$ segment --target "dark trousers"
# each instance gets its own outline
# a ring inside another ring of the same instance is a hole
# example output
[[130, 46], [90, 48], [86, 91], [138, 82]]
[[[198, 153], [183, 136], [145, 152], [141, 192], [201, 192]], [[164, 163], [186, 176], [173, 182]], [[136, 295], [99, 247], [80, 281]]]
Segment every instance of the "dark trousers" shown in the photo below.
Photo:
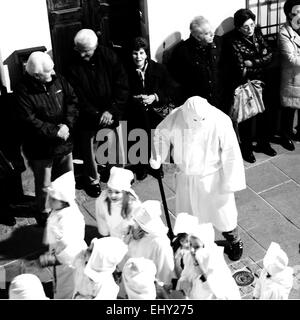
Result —
[[[281, 111], [281, 130], [280, 130], [282, 135], [290, 139], [292, 138], [293, 134], [293, 128], [295, 112], [297, 109], [287, 107], [283, 107]], [[297, 132], [300, 133], [299, 122], [300, 111], [298, 109], [298, 117]]]
[[47, 203], [47, 188], [51, 183], [53, 181], [60, 176], [69, 171], [73, 171], [72, 153], [67, 154], [67, 155], [53, 159], [34, 160], [30, 160], [29, 163], [34, 175], [35, 190], [36, 202], [36, 207], [38, 215], [48, 215], [50, 209]]

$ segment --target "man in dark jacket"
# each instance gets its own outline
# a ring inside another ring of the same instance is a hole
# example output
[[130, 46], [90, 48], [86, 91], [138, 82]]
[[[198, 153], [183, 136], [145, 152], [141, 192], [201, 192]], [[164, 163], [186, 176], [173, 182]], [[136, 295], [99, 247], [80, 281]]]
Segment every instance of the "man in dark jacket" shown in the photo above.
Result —
[[42, 226], [45, 224], [49, 210], [47, 203], [47, 194], [46, 189], [50, 184], [55, 179], [66, 172], [73, 170], [72, 155], [72, 131], [78, 114], [77, 105], [77, 99], [72, 88], [63, 77], [55, 74], [53, 61], [48, 54], [41, 52], [33, 52], [29, 58], [26, 67], [26, 74], [16, 90], [17, 110], [19, 118], [23, 127], [23, 149], [25, 154], [34, 173], [37, 213], [36, 219], [38, 224]]
[[182, 93], [182, 103], [186, 101], [189, 97], [196, 96], [200, 96], [208, 100], [208, 102], [219, 109], [223, 109], [222, 100], [221, 71], [220, 64], [221, 42], [221, 37], [215, 36], [209, 23], [203, 16], [197, 16], [190, 22], [190, 36], [187, 40], [183, 41], [177, 45], [172, 54], [169, 63], [169, 69], [171, 74], [177, 82], [181, 85]]
[[128, 98], [129, 92], [127, 76], [119, 60], [116, 55], [111, 49], [98, 45], [98, 38], [94, 31], [90, 29], [81, 29], [75, 36], [74, 41], [75, 49], [78, 53], [78, 60], [71, 66], [69, 79], [79, 99], [79, 145], [82, 159], [84, 163], [84, 188], [88, 195], [92, 197], [98, 197], [101, 192], [97, 167], [94, 150], [94, 143], [95, 137], [98, 131], [103, 128], [114, 128], [118, 126]]

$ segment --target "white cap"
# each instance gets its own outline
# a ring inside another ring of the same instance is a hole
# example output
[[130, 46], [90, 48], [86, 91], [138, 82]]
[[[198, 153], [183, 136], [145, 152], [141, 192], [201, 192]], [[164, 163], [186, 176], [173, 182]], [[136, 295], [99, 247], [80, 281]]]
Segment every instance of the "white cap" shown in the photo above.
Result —
[[102, 272], [109, 272], [113, 273], [118, 263], [120, 263], [123, 258], [128, 250], [128, 246], [120, 239], [116, 237], [105, 237], [98, 239], [94, 238], [92, 241], [93, 245], [92, 253], [85, 268], [84, 273], [91, 279], [97, 283], [102, 277]]
[[40, 280], [36, 275], [32, 274], [22, 274], [17, 276], [12, 280], [12, 281], [9, 288], [9, 299], [18, 300], [45, 300], [49, 299], [45, 294], [42, 284]]
[[288, 265], [288, 259], [287, 255], [280, 247], [280, 245], [272, 241], [269, 247], [263, 260], [263, 263], [264, 267], [270, 275], [274, 275], [284, 270]]
[[124, 283], [125, 289], [129, 299], [156, 299], [156, 290], [154, 280], [155, 282], [156, 267], [153, 261], [140, 256], [139, 258], [132, 258], [128, 259], [122, 270], [122, 278]]
[[132, 171], [122, 168], [116, 167], [112, 167], [110, 171], [110, 176], [108, 181], [107, 184], [108, 187], [114, 189], [121, 191], [131, 191], [131, 183], [134, 178], [134, 175]]
[[134, 210], [132, 214], [134, 219], [142, 229], [150, 234], [157, 235], [166, 234], [168, 229], [164, 224], [160, 217], [162, 212], [161, 207], [160, 201], [156, 200], [147, 200]]
[[52, 182], [50, 186], [46, 189], [48, 189], [48, 193], [52, 198], [70, 203], [74, 202], [76, 197], [75, 190], [75, 179], [73, 171], [70, 171], [62, 175]]
[[202, 224], [199, 224], [194, 226], [194, 227], [189, 233], [190, 236], [193, 236], [197, 238], [202, 242], [203, 242], [205, 246], [210, 246], [215, 243], [214, 242], [215, 238], [215, 234], [213, 226], [211, 223], [206, 223]]
[[189, 214], [185, 212], [184, 212], [177, 214], [177, 215], [174, 227], [174, 235], [178, 235], [180, 233], [185, 233], [189, 234], [195, 227], [197, 224], [198, 226], [198, 218]]

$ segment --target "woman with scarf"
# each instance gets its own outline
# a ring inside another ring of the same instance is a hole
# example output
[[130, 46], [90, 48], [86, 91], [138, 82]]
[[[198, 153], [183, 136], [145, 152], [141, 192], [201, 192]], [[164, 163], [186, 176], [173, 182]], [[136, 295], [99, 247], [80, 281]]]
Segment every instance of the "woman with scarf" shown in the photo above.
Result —
[[88, 299], [105, 300], [116, 299], [119, 291], [119, 287], [115, 281], [113, 275], [116, 269], [117, 265], [123, 258], [127, 251], [127, 245], [124, 244], [121, 239], [114, 237], [106, 237], [98, 239], [94, 238], [91, 243], [88, 249], [83, 251], [79, 254], [74, 262], [74, 268], [76, 269], [75, 278], [75, 288], [73, 296], [73, 299]]
[[137, 179], [142, 180], [147, 177], [148, 167], [148, 161], [150, 157], [151, 147], [151, 129], [154, 129], [163, 118], [160, 114], [155, 111], [156, 108], [166, 106], [170, 101], [170, 89], [173, 82], [171, 79], [165, 66], [150, 59], [149, 46], [145, 38], [138, 37], [133, 40], [131, 51], [132, 61], [128, 69], [128, 74], [130, 90], [130, 104], [128, 108], [127, 121], [128, 119], [128, 133], [132, 129], [140, 128], [146, 131], [148, 138], [148, 153], [145, 157], [141, 156], [143, 160], [137, 165], [136, 169]]
[[[228, 74], [231, 75], [231, 79], [228, 79], [228, 93], [233, 99], [234, 91], [240, 85], [247, 83], [247, 80], [255, 80], [266, 81], [266, 69], [270, 64], [272, 60], [272, 53], [271, 49], [265, 41], [261, 32], [255, 24], [256, 15], [248, 9], [240, 9], [234, 13], [234, 23], [235, 29], [225, 36], [225, 48], [224, 53], [226, 57], [226, 62], [228, 69]], [[265, 153], [266, 155], [273, 156], [277, 154], [270, 144], [270, 140], [271, 128], [267, 127], [269, 122], [267, 118], [268, 110], [238, 124], [238, 133], [240, 141], [240, 146], [243, 158], [246, 162], [254, 163], [256, 160], [253, 151]], [[255, 138], [252, 135], [253, 122], [256, 122], [256, 138], [257, 144], [255, 149], [252, 144]], [[266, 110], [268, 107], [265, 103]]]
[[139, 198], [131, 187], [131, 184], [134, 178], [132, 171], [125, 169], [116, 167], [112, 167], [110, 171], [110, 176], [107, 185], [108, 188], [102, 192], [100, 196], [96, 201], [96, 206], [95, 213], [97, 222], [98, 230], [101, 236], [110, 236], [117, 237], [126, 242], [127, 240], [131, 225], [133, 224], [132, 211], [140, 205]]

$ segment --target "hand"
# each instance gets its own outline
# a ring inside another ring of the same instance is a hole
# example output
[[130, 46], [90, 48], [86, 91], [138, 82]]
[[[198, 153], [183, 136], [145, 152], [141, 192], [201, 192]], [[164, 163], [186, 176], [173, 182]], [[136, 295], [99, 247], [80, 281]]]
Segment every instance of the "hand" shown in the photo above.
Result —
[[157, 170], [161, 167], [161, 158], [158, 154], [156, 157], [156, 159], [153, 159], [152, 156], [149, 162], [150, 165], [152, 169]]
[[150, 95], [145, 95], [142, 99], [142, 101], [145, 106], [150, 105], [156, 100], [156, 98], [154, 94]]
[[244, 63], [245, 66], [248, 67], [253, 67], [253, 63], [249, 60], [245, 60]]
[[57, 133], [57, 137], [58, 137], [66, 141], [69, 137], [69, 129], [67, 125], [63, 124], [59, 124], [58, 127], [59, 125], [59, 131]]
[[112, 114], [108, 111], [105, 111], [102, 115], [100, 120], [100, 124], [106, 126], [112, 125], [111, 124], [115, 121], [111, 118], [113, 118]]

